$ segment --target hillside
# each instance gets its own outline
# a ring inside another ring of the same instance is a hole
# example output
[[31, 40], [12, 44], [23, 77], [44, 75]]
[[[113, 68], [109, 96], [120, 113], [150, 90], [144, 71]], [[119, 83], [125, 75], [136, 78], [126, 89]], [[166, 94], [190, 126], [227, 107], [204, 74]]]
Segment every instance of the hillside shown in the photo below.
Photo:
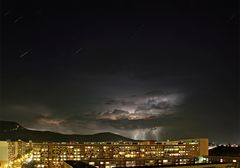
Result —
[[16, 140], [20, 139], [24, 141], [28, 141], [31, 140], [37, 142], [49, 141], [50, 142], [67, 142], [71, 141], [82, 142], [93, 142], [114, 141], [132, 141], [134, 140], [119, 135], [108, 132], [101, 133], [90, 135], [83, 135], [73, 134], [69, 135], [67, 134], [63, 134], [47, 131], [40, 131], [30, 130], [23, 127], [19, 124], [15, 122], [9, 121], [0, 121], [0, 140], [6, 140], [8, 139], [13, 141]]
[[209, 151], [209, 155], [212, 156], [227, 156], [236, 157], [240, 157], [240, 147], [223, 146], [222, 146], [219, 146], [210, 150]]

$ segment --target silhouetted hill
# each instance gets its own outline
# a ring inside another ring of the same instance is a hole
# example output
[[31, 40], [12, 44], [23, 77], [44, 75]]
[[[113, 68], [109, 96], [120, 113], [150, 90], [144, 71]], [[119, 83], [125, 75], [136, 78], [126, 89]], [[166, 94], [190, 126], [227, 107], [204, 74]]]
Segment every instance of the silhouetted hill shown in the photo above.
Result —
[[16, 131], [20, 129], [23, 130], [24, 129], [21, 125], [16, 122], [10, 121], [0, 121], [0, 133], [5, 132], [7, 132]]
[[101, 133], [90, 135], [83, 135], [73, 134], [69, 135], [67, 134], [63, 134], [47, 131], [40, 131], [30, 130], [23, 127], [19, 124], [15, 122], [9, 121], [0, 121], [0, 140], [5, 140], [9, 139], [10, 140], [16, 140], [20, 139], [24, 141], [28, 141], [31, 140], [37, 142], [47, 141], [52, 142], [67, 142], [71, 141], [82, 142], [93, 142], [114, 141], [132, 141], [134, 140], [119, 135], [108, 132]]
[[240, 147], [223, 146], [222, 146], [219, 146], [210, 150], [209, 151], [209, 155], [212, 156], [231, 156], [240, 157]]

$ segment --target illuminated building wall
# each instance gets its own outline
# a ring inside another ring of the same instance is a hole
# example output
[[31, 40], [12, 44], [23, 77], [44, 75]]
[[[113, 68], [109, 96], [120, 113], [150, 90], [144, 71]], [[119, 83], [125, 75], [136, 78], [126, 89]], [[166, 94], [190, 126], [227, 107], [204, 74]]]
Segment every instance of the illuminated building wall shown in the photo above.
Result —
[[8, 145], [7, 141], [0, 141], [0, 168], [5, 168], [8, 162]]

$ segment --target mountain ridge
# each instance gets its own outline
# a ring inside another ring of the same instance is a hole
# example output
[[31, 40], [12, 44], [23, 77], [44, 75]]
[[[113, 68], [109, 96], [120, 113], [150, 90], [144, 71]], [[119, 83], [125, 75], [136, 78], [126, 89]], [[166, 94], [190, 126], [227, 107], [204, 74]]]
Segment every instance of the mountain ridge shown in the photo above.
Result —
[[35, 142], [65, 142], [74, 141], [82, 143], [85, 142], [96, 142], [117, 141], [135, 141], [129, 138], [109, 132], [102, 132], [94, 134], [85, 135], [75, 134], [65, 134], [48, 131], [42, 131], [26, 129], [18, 123], [14, 121], [0, 121], [0, 140], [11, 140], [13, 141], [18, 140], [27, 141], [31, 140]]

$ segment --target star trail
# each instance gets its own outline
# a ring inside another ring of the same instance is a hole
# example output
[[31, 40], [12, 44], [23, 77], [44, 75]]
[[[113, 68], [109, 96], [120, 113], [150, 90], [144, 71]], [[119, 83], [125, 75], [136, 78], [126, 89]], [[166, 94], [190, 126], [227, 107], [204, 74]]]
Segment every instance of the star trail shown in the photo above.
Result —
[[235, 143], [240, 141], [239, 130], [240, 126], [239, 107], [239, 70], [238, 47], [238, 26], [237, 1], [233, 0], [207, 1], [151, 1], [106, 1], [90, 2], [76, 1], [56, 2], [4, 0], [2, 4], [1, 45], [1, 107], [0, 120], [16, 121], [27, 128], [73, 134], [88, 134], [102, 132], [112, 132], [136, 139], [174, 139], [198, 137], [209, 137], [210, 141], [222, 143]]

